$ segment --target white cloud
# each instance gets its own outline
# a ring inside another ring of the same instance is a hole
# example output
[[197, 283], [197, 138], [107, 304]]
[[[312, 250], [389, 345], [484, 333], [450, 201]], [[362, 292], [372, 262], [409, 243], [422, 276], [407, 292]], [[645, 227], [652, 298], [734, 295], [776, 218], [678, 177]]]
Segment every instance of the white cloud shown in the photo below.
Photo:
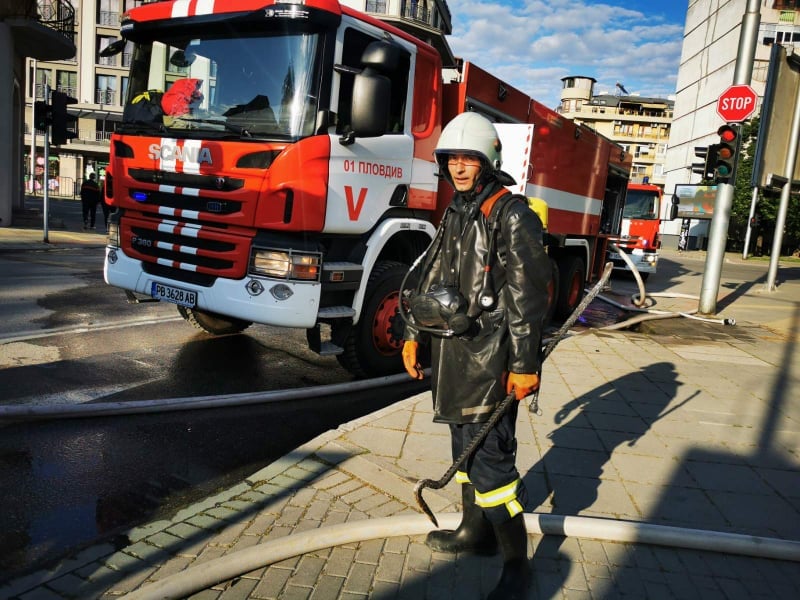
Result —
[[629, 92], [649, 96], [665, 97], [674, 94], [682, 42], [685, 12], [678, 11], [680, 20], [659, 13], [658, 4], [646, 13], [619, 5], [621, 0], [594, 2], [587, 0], [521, 0], [511, 3], [471, 0], [453, 5], [453, 35], [448, 38], [455, 54], [499, 76], [547, 106], [558, 106], [562, 77], [574, 75], [590, 76], [597, 80], [595, 93], [613, 91], [617, 81], [623, 83]]

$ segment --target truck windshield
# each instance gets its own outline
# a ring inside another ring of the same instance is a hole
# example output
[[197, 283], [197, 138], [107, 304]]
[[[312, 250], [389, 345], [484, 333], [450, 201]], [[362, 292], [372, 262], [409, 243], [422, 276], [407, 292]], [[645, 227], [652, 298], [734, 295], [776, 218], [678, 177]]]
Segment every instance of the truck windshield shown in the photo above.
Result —
[[318, 78], [314, 77], [320, 35], [316, 33], [249, 34], [238, 36], [226, 29], [226, 36], [210, 35], [203, 37], [165, 39], [135, 44], [122, 126], [125, 132], [154, 131], [186, 137], [231, 136], [269, 138], [299, 138], [313, 134], [318, 100]]
[[623, 218], [636, 219], [658, 219], [659, 210], [658, 201], [658, 194], [652, 191], [638, 190], [628, 190], [627, 193], [623, 213]]

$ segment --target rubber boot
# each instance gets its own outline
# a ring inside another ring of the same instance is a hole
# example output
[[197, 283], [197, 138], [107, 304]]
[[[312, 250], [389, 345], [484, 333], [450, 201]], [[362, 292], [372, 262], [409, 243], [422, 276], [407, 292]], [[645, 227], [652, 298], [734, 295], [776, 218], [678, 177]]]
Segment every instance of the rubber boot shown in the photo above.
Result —
[[487, 600], [521, 600], [527, 597], [527, 592], [529, 576], [529, 567], [527, 555], [527, 536], [523, 514], [518, 514], [510, 520], [494, 527], [494, 531], [500, 546], [504, 561], [501, 577], [495, 589], [488, 595]]
[[426, 545], [433, 550], [448, 553], [467, 552], [487, 556], [495, 555], [497, 551], [497, 543], [491, 523], [486, 519], [481, 508], [475, 504], [475, 489], [473, 484], [462, 484], [462, 496], [463, 516], [460, 524], [456, 530], [436, 530], [429, 533], [426, 539]]

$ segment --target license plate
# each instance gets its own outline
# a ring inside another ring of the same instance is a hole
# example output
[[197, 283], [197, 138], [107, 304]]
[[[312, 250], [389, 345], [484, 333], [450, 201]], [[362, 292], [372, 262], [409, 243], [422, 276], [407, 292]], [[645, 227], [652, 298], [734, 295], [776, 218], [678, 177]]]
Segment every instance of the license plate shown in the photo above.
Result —
[[197, 296], [196, 292], [183, 289], [155, 282], [153, 282], [151, 288], [151, 296], [156, 299], [165, 301], [187, 307], [194, 307], [196, 304]]

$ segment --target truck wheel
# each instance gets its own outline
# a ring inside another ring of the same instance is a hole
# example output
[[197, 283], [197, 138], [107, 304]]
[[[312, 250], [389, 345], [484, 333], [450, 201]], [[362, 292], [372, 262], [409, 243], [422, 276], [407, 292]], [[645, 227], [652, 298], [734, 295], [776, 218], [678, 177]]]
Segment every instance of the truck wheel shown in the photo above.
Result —
[[252, 324], [252, 322], [224, 316], [210, 312], [179, 306], [177, 308], [180, 315], [187, 321], [197, 328], [213, 335], [220, 335], [240, 333]]
[[560, 258], [557, 262], [559, 273], [559, 288], [557, 296], [556, 311], [556, 317], [560, 319], [565, 319], [570, 315], [580, 302], [584, 295], [585, 279], [585, 267], [582, 259], [575, 256], [565, 256]]
[[354, 324], [344, 342], [344, 352], [336, 357], [344, 368], [357, 377], [376, 377], [402, 372], [403, 366], [401, 357], [403, 325], [402, 320], [398, 313], [399, 291], [403, 279], [409, 267], [402, 263], [391, 261], [380, 261], [375, 266], [368, 280], [366, 294], [358, 323]]

